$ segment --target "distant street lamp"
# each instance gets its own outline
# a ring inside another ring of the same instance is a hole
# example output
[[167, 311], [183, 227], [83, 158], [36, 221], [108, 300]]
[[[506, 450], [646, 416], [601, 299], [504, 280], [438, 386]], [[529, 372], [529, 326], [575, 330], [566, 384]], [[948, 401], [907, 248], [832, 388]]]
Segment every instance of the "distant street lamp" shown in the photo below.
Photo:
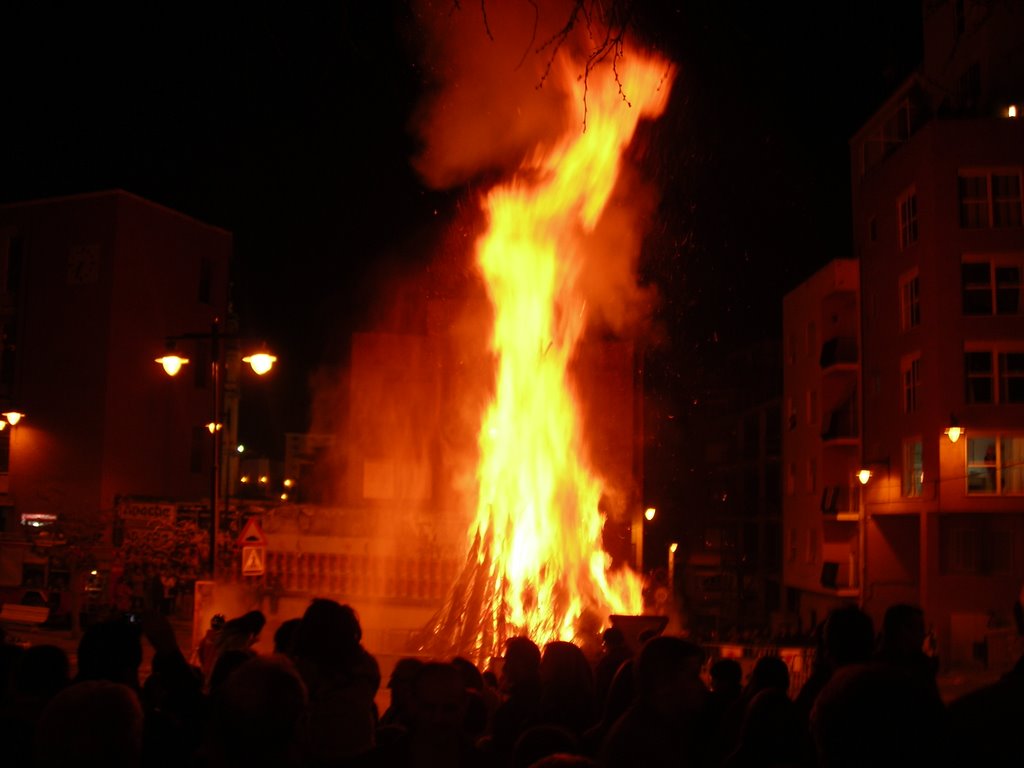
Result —
[[[175, 376], [190, 360], [177, 354], [176, 349], [178, 341], [209, 342], [213, 398], [212, 420], [205, 425], [213, 438], [213, 444], [210, 489], [209, 573], [211, 579], [215, 579], [217, 531], [219, 525], [220, 471], [224, 437], [219, 434], [223, 426], [224, 376], [223, 340], [238, 340], [237, 334], [225, 333], [221, 328], [220, 318], [214, 318], [209, 332], [188, 333], [166, 337], [167, 351], [163, 356], [155, 359], [169, 376]], [[257, 375], [263, 375], [270, 371], [277, 358], [264, 349], [242, 358]]]
[[634, 555], [637, 571], [641, 576], [643, 575], [644, 543], [644, 523], [652, 521], [656, 515], [656, 509], [653, 507], [648, 507], [643, 511], [642, 515], [637, 512], [632, 527], [632, 536], [634, 547]]
[[674, 575], [675, 569], [675, 554], [678, 548], [677, 542], [673, 542], [669, 545], [668, 552], [668, 584], [670, 597], [674, 599], [675, 587]]

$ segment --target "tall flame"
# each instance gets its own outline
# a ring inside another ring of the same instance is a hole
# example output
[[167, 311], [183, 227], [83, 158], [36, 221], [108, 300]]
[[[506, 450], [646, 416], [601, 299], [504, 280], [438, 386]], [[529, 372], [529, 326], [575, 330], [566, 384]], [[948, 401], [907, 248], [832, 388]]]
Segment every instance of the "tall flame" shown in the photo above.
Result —
[[601, 481], [587, 465], [578, 407], [572, 392], [569, 369], [588, 318], [578, 279], [587, 266], [586, 237], [597, 224], [615, 186], [622, 157], [641, 118], [659, 115], [667, 99], [672, 70], [664, 61], [654, 58], [619, 62], [615, 71], [590, 72], [584, 130], [579, 130], [584, 115], [557, 144], [535, 154], [512, 179], [488, 192], [482, 201], [489, 225], [476, 244], [476, 257], [495, 313], [491, 345], [497, 363], [495, 397], [485, 414], [479, 434], [478, 497], [469, 564], [459, 583], [448, 620], [460, 651], [487, 658], [499, 655], [504, 638], [523, 633], [541, 645], [550, 640], [574, 640], [582, 620], [588, 613], [602, 621], [611, 613], [642, 613], [640, 578], [626, 569], [614, 570], [602, 546]]

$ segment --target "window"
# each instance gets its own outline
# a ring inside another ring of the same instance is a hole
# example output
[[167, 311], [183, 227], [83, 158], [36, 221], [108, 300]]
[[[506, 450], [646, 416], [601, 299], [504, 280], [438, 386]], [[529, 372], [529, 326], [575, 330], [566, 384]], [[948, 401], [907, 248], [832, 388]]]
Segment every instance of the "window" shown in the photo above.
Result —
[[1024, 436], [998, 435], [988, 435], [968, 439], [966, 457], [967, 493], [971, 495], [1024, 495]]
[[1024, 403], [1024, 351], [983, 349], [968, 349], [965, 353], [965, 400], [970, 404]]
[[918, 227], [916, 193], [912, 191], [899, 199], [899, 225], [900, 249], [904, 250], [911, 244], [918, 241]]
[[903, 448], [902, 479], [902, 495], [909, 497], [918, 497], [922, 495], [923, 475], [922, 442], [918, 439], [905, 442]]
[[916, 272], [901, 279], [900, 288], [901, 330], [908, 330], [920, 324], [920, 307], [919, 298], [920, 294], [919, 283], [919, 277]]
[[869, 376], [869, 390], [872, 396], [876, 396], [880, 395], [882, 390], [881, 375], [878, 371], [872, 371]]
[[861, 149], [861, 173], [863, 174], [869, 169], [887, 157], [902, 145], [917, 128], [918, 107], [908, 99], [895, 106], [891, 112], [886, 115], [884, 120], [878, 122], [866, 137]]
[[903, 397], [904, 411], [907, 414], [916, 412], [918, 408], [918, 404], [920, 380], [920, 356], [905, 359], [902, 364]]
[[807, 420], [808, 424], [814, 425], [818, 423], [818, 395], [816, 390], [809, 390], [807, 393]]
[[962, 228], [994, 228], [1017, 227], [1022, 226], [1021, 183], [1019, 170], [994, 172], [980, 171], [961, 171], [958, 179], [960, 214], [960, 223]]
[[1012, 528], [1006, 521], [984, 516], [979, 517], [953, 514], [939, 516], [939, 540], [940, 548], [939, 567], [941, 573], [964, 573], [984, 575], [1012, 574], [1014, 568], [1013, 543], [1014, 537]]
[[806, 350], [808, 357], [817, 359], [819, 356], [817, 329], [816, 324], [812, 321], [807, 324], [806, 331]]
[[1019, 174], [992, 174], [991, 179], [992, 207], [992, 226], [997, 228], [1006, 227], [1019, 227], [1022, 223], [1021, 194], [1021, 182]]
[[1021, 291], [1022, 259], [1008, 257], [996, 259], [965, 259], [961, 266], [963, 309], [964, 315], [1015, 315], [1021, 313]]
[[789, 562], [796, 562], [798, 551], [798, 543], [799, 537], [797, 528], [794, 527], [789, 529], [789, 538], [787, 558]]
[[817, 562], [818, 556], [818, 532], [816, 528], [809, 528], [807, 531], [805, 559], [805, 563], [813, 564]]

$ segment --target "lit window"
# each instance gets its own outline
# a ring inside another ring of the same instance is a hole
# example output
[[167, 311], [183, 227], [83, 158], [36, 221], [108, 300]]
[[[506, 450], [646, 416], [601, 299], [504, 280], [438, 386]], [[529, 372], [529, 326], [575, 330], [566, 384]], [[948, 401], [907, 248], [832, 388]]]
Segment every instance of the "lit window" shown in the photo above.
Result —
[[922, 495], [923, 475], [922, 441], [918, 440], [904, 442], [903, 451], [902, 480], [902, 492], [904, 496], [917, 497]]
[[990, 435], [968, 438], [966, 449], [967, 493], [973, 495], [1024, 495], [1024, 437], [1008, 435]]

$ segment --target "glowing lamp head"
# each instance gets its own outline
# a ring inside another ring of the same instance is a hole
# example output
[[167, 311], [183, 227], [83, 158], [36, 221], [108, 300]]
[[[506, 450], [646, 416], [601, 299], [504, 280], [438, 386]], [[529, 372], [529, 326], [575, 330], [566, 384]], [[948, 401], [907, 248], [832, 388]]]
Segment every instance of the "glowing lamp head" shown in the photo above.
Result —
[[669, 547], [669, 551], [672, 553], [676, 552], [678, 548], [678, 543], [676, 542], [672, 542]]
[[9, 411], [1, 414], [11, 426], [17, 425], [24, 415], [23, 413], [16, 411]]
[[212, 434], [221, 429], [223, 425], [220, 423], [210, 422], [205, 425], [209, 432]]
[[189, 359], [173, 354], [168, 354], [154, 360], [159, 363], [163, 368], [167, 375], [174, 376], [181, 370], [182, 366], [189, 363]]
[[656, 514], [656, 509], [653, 507], [649, 507], [644, 511], [644, 516], [647, 521], [652, 521]]
[[1006, 110], [1007, 117], [1012, 118], [1016, 118], [1018, 113], [1017, 106], [1012, 104], [1007, 107], [1007, 112]]
[[949, 439], [951, 443], [956, 443], [962, 435], [964, 430], [958, 426], [951, 426], [945, 430], [945, 433]]
[[270, 371], [277, 359], [274, 355], [263, 352], [251, 355], [242, 358], [243, 362], [249, 364], [254, 372], [258, 375], [263, 375]]
[[866, 485], [872, 476], [872, 472], [868, 469], [860, 469], [857, 474], [857, 478], [862, 485]]

